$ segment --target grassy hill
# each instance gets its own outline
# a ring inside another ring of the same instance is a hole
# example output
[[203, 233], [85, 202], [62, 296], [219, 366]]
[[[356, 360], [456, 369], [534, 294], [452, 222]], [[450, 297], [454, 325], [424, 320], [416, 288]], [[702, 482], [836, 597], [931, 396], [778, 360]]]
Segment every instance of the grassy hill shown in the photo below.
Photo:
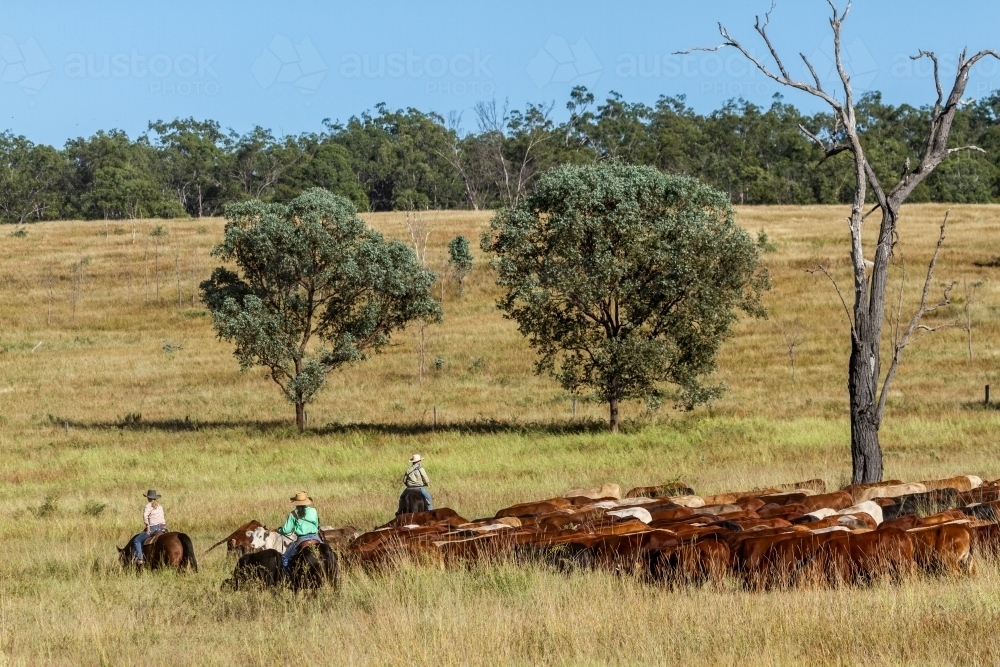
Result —
[[[990, 663], [1000, 654], [1000, 641], [986, 631], [999, 615], [1000, 571], [987, 563], [974, 580], [931, 579], [866, 590], [751, 593], [734, 590], [672, 593], [599, 574], [564, 575], [504, 566], [445, 573], [414, 570], [381, 577], [349, 573], [341, 596], [324, 593], [313, 599], [219, 593], [218, 584], [231, 566], [219, 550], [208, 555], [198, 576], [122, 577], [112, 548], [138, 529], [143, 492], [151, 486], [162, 492], [170, 527], [190, 533], [200, 551], [251, 517], [278, 524], [294, 491], [304, 488], [315, 498], [324, 523], [368, 528], [391, 517], [407, 457], [417, 450], [425, 457], [436, 502], [471, 517], [491, 514], [501, 506], [610, 480], [625, 487], [681, 479], [705, 493], [818, 477], [843, 485], [850, 473], [846, 378], [849, 342], [844, 311], [829, 280], [807, 271], [822, 262], [849, 293], [846, 210], [841, 207], [741, 208], [738, 221], [752, 232], [764, 231], [776, 247], [766, 258], [775, 288], [766, 296], [768, 320], [743, 320], [723, 349], [717, 374], [730, 388], [721, 401], [688, 414], [627, 403], [623, 434], [604, 432], [605, 406], [571, 401], [552, 379], [533, 375], [534, 353], [494, 307], [497, 291], [477, 242], [489, 219], [486, 213], [430, 212], [429, 265], [441, 271], [448, 241], [459, 232], [474, 240], [475, 266], [460, 297], [453, 285], [442, 285], [445, 321], [426, 330], [426, 371], [418, 381], [417, 337], [404, 331], [385, 354], [330, 377], [302, 436], [293, 429], [294, 411], [260, 369], [241, 374], [228, 346], [216, 340], [196, 287], [218, 263], [207, 253], [222, 236], [223, 220], [43, 223], [19, 236], [0, 230], [0, 664], [284, 664], [288, 663], [459, 664], [505, 660], [524, 663], [749, 662], [766, 664], [951, 662]], [[962, 320], [971, 294], [972, 359], [965, 329], [944, 329], [908, 347], [890, 401], [883, 433], [887, 476], [911, 479], [965, 473], [1000, 478], [999, 412], [981, 407], [983, 384], [997, 383], [1000, 206], [953, 206], [934, 290], [954, 281], [954, 307], [935, 313], [934, 324]], [[906, 270], [901, 311], [905, 321], [914, 309], [945, 206], [915, 204], [904, 209], [897, 255]], [[407, 237], [401, 213], [364, 216], [390, 237]]]

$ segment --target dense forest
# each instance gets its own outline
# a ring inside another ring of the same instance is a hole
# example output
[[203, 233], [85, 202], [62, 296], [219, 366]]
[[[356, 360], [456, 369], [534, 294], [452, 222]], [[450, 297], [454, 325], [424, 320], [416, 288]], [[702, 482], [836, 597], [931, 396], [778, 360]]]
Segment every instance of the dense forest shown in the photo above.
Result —
[[[324, 132], [281, 137], [260, 126], [245, 134], [224, 130], [217, 121], [189, 119], [150, 122], [147, 131], [134, 139], [117, 129], [69, 140], [60, 150], [8, 132], [0, 133], [0, 220], [19, 223], [50, 219], [111, 219], [218, 215], [226, 203], [254, 198], [286, 202], [311, 186], [321, 186], [351, 199], [361, 210], [488, 208], [516, 203], [531, 188], [538, 174], [557, 164], [614, 160], [657, 167], [667, 172], [695, 176], [725, 192], [737, 204], [796, 204], [849, 202], [854, 192], [848, 154], [822, 160], [822, 153], [799, 129], [800, 124], [822, 138], [836, 138], [840, 131], [829, 114], [806, 115], [776, 96], [769, 109], [736, 100], [705, 116], [694, 112], [682, 97], [662, 97], [653, 105], [627, 102], [614, 92], [601, 104], [583, 87], [570, 94], [564, 123], [553, 120], [553, 104], [511, 109], [496, 102], [480, 102], [467, 118], [378, 106], [343, 123], [324, 120]], [[952, 135], [953, 145], [976, 144], [986, 152], [963, 151], [950, 158], [910, 197], [910, 201], [1000, 202], [1000, 93], [967, 104], [958, 113]], [[883, 182], [895, 181], [909, 160], [916, 165], [923, 150], [931, 109], [883, 104], [879, 93], [870, 93], [857, 104], [859, 124], [869, 156]]]

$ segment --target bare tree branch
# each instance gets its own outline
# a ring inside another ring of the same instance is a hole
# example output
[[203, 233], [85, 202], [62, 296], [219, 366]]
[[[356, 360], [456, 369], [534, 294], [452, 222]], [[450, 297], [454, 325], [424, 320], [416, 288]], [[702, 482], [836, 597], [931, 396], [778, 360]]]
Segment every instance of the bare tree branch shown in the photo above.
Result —
[[810, 72], [814, 80], [816, 89], [818, 90], [822, 90], [821, 82], [813, 66], [804, 53], [800, 52], [800, 56]]
[[811, 274], [820, 273], [824, 274], [830, 281], [833, 285], [840, 299], [845, 312], [846, 317], [851, 328], [852, 338], [857, 336], [855, 325], [848, 306], [838, 284], [826, 267], [821, 264], [817, 264], [817, 269], [806, 269], [806, 272]]
[[909, 57], [913, 60], [918, 60], [924, 57], [929, 58], [933, 63], [934, 77], [937, 94], [937, 99], [935, 103], [935, 113], [939, 110], [943, 99], [943, 95], [939, 72], [939, 62], [934, 52], [925, 50], [920, 50], [917, 55]]
[[824, 152], [824, 157], [820, 160], [818, 164], [822, 164], [827, 159], [842, 152], [851, 150], [851, 146], [844, 144], [833, 144], [827, 145], [816, 135], [808, 130], [802, 123], [798, 125], [801, 132], [804, 134], [820, 147]]
[[975, 145], [966, 145], [968, 146], [957, 147], [948, 149], [948, 155], [958, 152], [965, 151], [975, 151], [983, 154], [987, 154], [985, 150]]
[[890, 386], [897, 370], [902, 351], [907, 345], [924, 336], [912, 337], [915, 331], [933, 332], [945, 328], [957, 326], [956, 322], [948, 323], [932, 327], [921, 324], [921, 319], [926, 315], [951, 304], [950, 294], [956, 283], [952, 282], [944, 289], [941, 299], [932, 305], [927, 303], [934, 272], [939, 254], [944, 242], [947, 222], [950, 210], [945, 215], [940, 228], [937, 244], [928, 265], [919, 305], [908, 325], [899, 339], [894, 342], [892, 361], [883, 382], [878, 401], [877, 414], [877, 421], [881, 421]]

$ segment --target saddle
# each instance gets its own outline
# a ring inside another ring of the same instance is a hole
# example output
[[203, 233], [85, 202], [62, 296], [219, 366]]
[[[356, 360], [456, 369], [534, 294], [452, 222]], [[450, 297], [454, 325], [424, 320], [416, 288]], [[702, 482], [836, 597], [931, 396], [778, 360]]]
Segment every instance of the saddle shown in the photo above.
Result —
[[297, 551], [300, 552], [307, 548], [321, 544], [321, 539], [311, 539], [303, 542], [299, 545]]
[[147, 538], [142, 542], [142, 546], [145, 547], [153, 544], [162, 536], [166, 534], [166, 531], [160, 531]]

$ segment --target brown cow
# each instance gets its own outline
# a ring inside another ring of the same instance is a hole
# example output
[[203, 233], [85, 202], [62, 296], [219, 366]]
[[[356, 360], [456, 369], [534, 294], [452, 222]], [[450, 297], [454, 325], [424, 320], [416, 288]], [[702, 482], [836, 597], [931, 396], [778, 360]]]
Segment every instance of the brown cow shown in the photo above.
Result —
[[820, 494], [806, 497], [798, 502], [806, 507], [809, 512], [825, 508], [836, 510], [842, 510], [854, 504], [852, 494], [842, 491]]
[[947, 510], [943, 512], [925, 517], [913, 514], [909, 514], [883, 523], [880, 528], [894, 527], [903, 530], [909, 530], [914, 528], [937, 525], [948, 522], [964, 520], [968, 518], [959, 510]]
[[494, 514], [495, 518], [528, 516], [549, 513], [557, 510], [569, 508], [572, 504], [568, 499], [562, 498], [554, 498], [549, 500], [517, 504], [503, 509]]
[[205, 553], [210, 551], [224, 543], [227, 543], [227, 554], [236, 554], [242, 556], [252, 550], [251, 545], [251, 537], [247, 534], [264, 525], [257, 520], [253, 520], [244, 524], [231, 533], [230, 535], [209, 547]]
[[789, 586], [804, 578], [812, 576], [807, 567], [815, 558], [815, 554], [824, 543], [833, 540], [843, 539], [847, 531], [833, 531], [818, 534], [812, 533], [782, 539], [778, 537], [772, 539], [770, 544], [761, 552], [758, 559], [748, 564], [749, 568], [746, 572], [747, 581], [751, 587], [762, 587]]
[[995, 524], [984, 525], [971, 527], [974, 548], [977, 552], [986, 554], [988, 556], [994, 558], [1000, 557], [1000, 524]]
[[696, 541], [688, 541], [673, 547], [647, 550], [644, 555], [644, 567], [648, 576], [655, 581], [661, 581], [673, 587], [682, 584], [700, 584], [708, 582], [720, 585], [729, 569], [730, 551], [725, 541], [710, 536]]
[[401, 527], [409, 525], [427, 525], [443, 523], [456, 527], [462, 524], [469, 523], [467, 519], [463, 518], [450, 508], [442, 508], [424, 512], [400, 514], [391, 521], [379, 527], [382, 528], [388, 528]]
[[903, 484], [904, 482], [900, 480], [883, 480], [885, 481], [863, 484], [854, 484], [846, 486], [841, 490], [852, 494], [855, 502], [859, 502], [863, 499], [861, 497], [867, 489], [889, 486], [893, 486]]
[[855, 581], [869, 582], [883, 575], [889, 575], [898, 580], [903, 575], [911, 573], [914, 567], [914, 540], [907, 532], [896, 528], [889, 528], [861, 533], [852, 533], [849, 538], [850, 552], [852, 571]]
[[972, 556], [972, 532], [966, 525], [959, 523], [946, 523], [932, 526], [915, 528], [906, 531], [913, 537], [915, 560], [923, 569], [930, 571], [948, 571], [955, 574], [966, 573], [971, 574], [973, 569]]
[[789, 528], [793, 525], [788, 521], [784, 519], [766, 518], [748, 518], [744, 519], [734, 519], [733, 521], [745, 531], [766, 528]]
[[799, 503], [794, 504], [765, 506], [757, 510], [759, 518], [784, 518], [790, 520], [808, 513], [806, 506]]
[[981, 486], [983, 482], [981, 478], [975, 476], [965, 475], [955, 476], [956, 477], [919, 482], [924, 485], [927, 491], [946, 489], [954, 489], [960, 492], [967, 492], [972, 490]]
[[793, 491], [799, 489], [805, 489], [813, 491], [818, 494], [822, 494], [826, 493], [826, 484], [824, 480], [817, 478], [804, 481], [778, 485], [774, 488], [779, 491]]
[[361, 534], [359, 530], [353, 526], [343, 526], [345, 527], [320, 529], [320, 534], [324, 542], [335, 551], [341, 551], [350, 545]]
[[783, 505], [790, 505], [800, 503], [806, 498], [811, 495], [803, 492], [788, 492], [788, 493], [764, 495], [759, 498], [768, 504]]
[[635, 498], [639, 497], [652, 498], [656, 498], [687, 495], [695, 495], [694, 490], [685, 484], [678, 482], [661, 485], [638, 487], [632, 489], [626, 494], [625, 498]]

